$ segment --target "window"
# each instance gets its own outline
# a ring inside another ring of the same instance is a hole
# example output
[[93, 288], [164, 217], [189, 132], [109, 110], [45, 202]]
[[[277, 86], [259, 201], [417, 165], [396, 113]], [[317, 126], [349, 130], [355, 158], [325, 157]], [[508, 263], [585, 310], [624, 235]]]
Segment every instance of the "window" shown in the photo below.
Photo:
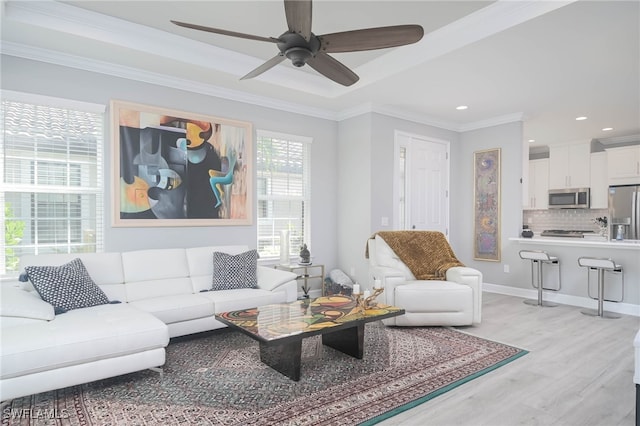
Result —
[[2, 218], [5, 234], [2, 250], [4, 255], [0, 261], [0, 274], [16, 274], [19, 258], [25, 254], [93, 252], [103, 250], [103, 209], [102, 156], [104, 107], [43, 97], [4, 93], [0, 111], [0, 170], [2, 177], [0, 188], [0, 201], [5, 209]]
[[300, 247], [304, 243], [309, 244], [310, 202], [310, 154], [311, 138], [281, 134], [257, 130], [257, 187], [258, 251], [262, 258], [276, 257], [280, 255], [280, 231], [289, 230], [291, 255], [297, 255]]

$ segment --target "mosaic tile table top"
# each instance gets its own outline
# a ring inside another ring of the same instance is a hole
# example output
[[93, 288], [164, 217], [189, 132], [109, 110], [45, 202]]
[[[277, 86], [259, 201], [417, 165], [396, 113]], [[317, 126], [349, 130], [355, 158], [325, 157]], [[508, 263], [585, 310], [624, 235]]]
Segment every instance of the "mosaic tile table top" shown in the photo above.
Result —
[[404, 309], [387, 305], [378, 304], [375, 309], [364, 310], [358, 307], [354, 298], [342, 295], [334, 295], [312, 299], [300, 300], [290, 303], [266, 305], [261, 307], [220, 313], [215, 318], [224, 323], [242, 331], [257, 340], [266, 343], [291, 337], [300, 339], [302, 334], [306, 337], [325, 332], [338, 330], [369, 322], [404, 314]]

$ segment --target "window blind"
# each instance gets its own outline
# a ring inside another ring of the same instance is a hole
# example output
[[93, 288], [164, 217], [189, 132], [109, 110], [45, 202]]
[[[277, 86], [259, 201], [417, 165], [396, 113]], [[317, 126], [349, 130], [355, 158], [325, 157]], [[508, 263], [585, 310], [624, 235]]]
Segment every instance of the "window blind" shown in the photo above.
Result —
[[5, 255], [0, 266], [1, 274], [15, 272], [18, 260], [24, 254], [93, 252], [103, 250], [103, 185], [102, 181], [103, 113], [82, 111], [48, 105], [21, 102], [4, 99], [1, 104], [0, 153], [0, 170], [2, 177], [0, 196], [4, 209], [5, 240], [2, 244]]
[[310, 201], [310, 154], [311, 138], [274, 133], [257, 130], [257, 190], [258, 250], [261, 258], [276, 257], [280, 255], [280, 231], [288, 229], [289, 233], [291, 255], [297, 255], [300, 247], [304, 242], [309, 245]]

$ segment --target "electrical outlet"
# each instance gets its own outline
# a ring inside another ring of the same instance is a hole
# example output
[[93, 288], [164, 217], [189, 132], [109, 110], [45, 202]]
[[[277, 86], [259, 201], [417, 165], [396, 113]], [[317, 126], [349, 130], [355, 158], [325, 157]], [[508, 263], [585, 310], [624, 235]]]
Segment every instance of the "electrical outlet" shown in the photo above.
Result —
[[354, 266], [350, 267], [350, 275], [352, 278], [355, 277], [356, 272], [354, 267], [352, 267]]
[[381, 220], [381, 226], [389, 226], [389, 218], [387, 217], [382, 217]]
[[510, 272], [510, 268], [508, 264], [504, 264], [503, 269], [504, 267], [504, 273], [508, 273]]
[[528, 224], [532, 224], [533, 220], [532, 216], [531, 218], [530, 216], [527, 221]]

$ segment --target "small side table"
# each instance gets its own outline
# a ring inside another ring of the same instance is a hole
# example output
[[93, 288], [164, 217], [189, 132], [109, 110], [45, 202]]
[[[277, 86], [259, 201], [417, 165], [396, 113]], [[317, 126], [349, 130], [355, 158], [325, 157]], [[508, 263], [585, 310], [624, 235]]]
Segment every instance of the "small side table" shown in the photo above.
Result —
[[311, 284], [309, 282], [320, 278], [321, 284], [322, 295], [325, 296], [324, 269], [324, 264], [311, 264], [307, 265], [291, 264], [286, 265], [275, 265], [274, 268], [277, 269], [289, 271], [297, 274], [297, 280], [301, 287], [306, 287]]

